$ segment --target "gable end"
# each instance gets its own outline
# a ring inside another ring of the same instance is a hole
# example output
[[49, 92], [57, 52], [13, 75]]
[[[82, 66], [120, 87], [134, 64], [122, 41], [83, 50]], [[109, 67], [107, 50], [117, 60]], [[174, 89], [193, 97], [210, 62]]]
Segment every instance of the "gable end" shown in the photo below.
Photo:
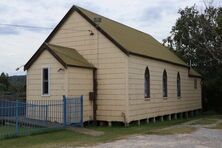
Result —
[[45, 50], [49, 51], [54, 58], [62, 65], [66, 68], [67, 68], [67, 66], [65, 62], [58, 56], [57, 56], [55, 52], [48, 47], [44, 42], [37, 51], [25, 65], [24, 67], [24, 71], [29, 69], [33, 63], [34, 63], [37, 58], [38, 60], [38, 58], [44, 50]]
[[93, 26], [99, 31], [107, 38], [122, 51], [127, 55], [129, 55], [129, 53], [127, 49], [126, 49], [115, 40], [107, 33], [102, 29], [94, 22], [87, 16], [83, 13], [75, 6], [73, 5], [72, 7], [62, 19], [59, 23], [47, 38], [45, 41], [47, 43], [51, 42], [50, 41], [59, 29], [69, 17], [72, 13], [76, 11], [78, 13], [85, 19]]

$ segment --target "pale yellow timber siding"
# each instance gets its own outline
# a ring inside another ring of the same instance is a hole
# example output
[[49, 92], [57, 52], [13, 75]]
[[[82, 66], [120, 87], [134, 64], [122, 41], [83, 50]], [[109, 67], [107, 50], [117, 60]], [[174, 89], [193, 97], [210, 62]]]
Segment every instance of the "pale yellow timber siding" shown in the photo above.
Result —
[[[67, 94], [66, 93], [66, 84], [67, 86], [65, 79], [66, 75], [66, 71], [59, 71], [58, 73], [58, 69], [63, 68], [65, 68], [46, 50], [42, 52], [42, 53], [38, 58], [27, 71], [27, 103], [31, 103], [32, 102], [35, 104], [38, 102], [33, 102], [35, 100], [62, 100], [62, 96]], [[42, 68], [45, 67], [49, 67], [49, 75], [50, 95], [48, 96], [42, 96]], [[27, 107], [27, 116], [38, 119], [44, 119], [46, 115], [42, 115], [41, 112], [45, 114], [45, 112], [44, 108], [36, 108], [29, 106], [31, 107]], [[53, 121], [58, 121], [62, 120], [62, 114], [63, 110], [61, 105], [61, 107], [57, 106], [57, 111], [53, 111], [53, 109], [52, 108], [48, 108], [48, 120]], [[38, 104], [40, 103], [39, 101]]]
[[[187, 68], [174, 65], [155, 60], [134, 56], [130, 56], [128, 66], [129, 64], [129, 111], [130, 121], [142, 119], [159, 116], [188, 111], [190, 111], [201, 108], [201, 86], [200, 82], [201, 80], [197, 77], [198, 83], [197, 89], [194, 89], [194, 78], [188, 76], [188, 70]], [[146, 66], [148, 66], [150, 73], [150, 79], [151, 97], [149, 101], [144, 99], [144, 75]], [[164, 69], [166, 70], [168, 79], [168, 98], [164, 100], [162, 93], [162, 76]], [[177, 90], [176, 85], [177, 75], [178, 71], [180, 73], [181, 83], [181, 97], [179, 100], [177, 97]]]
[[[122, 111], [127, 114], [128, 99], [127, 86], [127, 76], [128, 72], [127, 71], [128, 67], [127, 66], [128, 60], [126, 55], [113, 44], [113, 43], [100, 33], [89, 23], [76, 12], [74, 12], [55, 35], [50, 42], [50, 43], [68, 47], [74, 48], [85, 58], [97, 68], [98, 90], [97, 102], [98, 106], [97, 115], [97, 120], [112, 121], [123, 121]], [[94, 33], [93, 37], [88, 34], [90, 34], [88, 30], [92, 30]]]
[[[66, 71], [62, 71], [58, 72], [58, 69], [63, 68], [64, 68], [46, 49], [38, 58], [27, 71], [27, 100], [49, 100], [62, 99], [62, 96], [65, 95], [66, 90], [65, 89], [65, 75]], [[50, 96], [42, 96], [41, 88], [42, 86], [42, 68], [44, 67], [49, 67], [50, 90]]]
[[93, 114], [92, 101], [89, 100], [89, 92], [92, 92], [93, 90], [93, 70], [91, 69], [80, 68], [74, 67], [68, 67], [68, 97], [78, 97], [81, 95], [83, 95], [83, 105], [84, 103], [83, 110], [84, 111], [83, 114], [84, 116], [83, 120], [86, 121], [92, 120]]

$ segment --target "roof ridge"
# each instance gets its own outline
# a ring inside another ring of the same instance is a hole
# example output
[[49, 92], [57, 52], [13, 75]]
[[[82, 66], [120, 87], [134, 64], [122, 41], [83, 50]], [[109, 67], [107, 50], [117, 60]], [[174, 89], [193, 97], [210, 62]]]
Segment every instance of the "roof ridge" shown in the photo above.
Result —
[[75, 7], [79, 9], [79, 8], [89, 12], [91, 13], [95, 13], [94, 14], [102, 17], [106, 19], [114, 22], [119, 24], [128, 28], [136, 31], [141, 33], [145, 35], [147, 35], [153, 38], [154, 40], [155, 38], [151, 36], [151, 35], [147, 33], [142, 31], [143, 30], [136, 29], [132, 27], [117, 21], [109, 18], [105, 16], [99, 14], [90, 10], [88, 10], [79, 6], [75, 5], [72, 6]]

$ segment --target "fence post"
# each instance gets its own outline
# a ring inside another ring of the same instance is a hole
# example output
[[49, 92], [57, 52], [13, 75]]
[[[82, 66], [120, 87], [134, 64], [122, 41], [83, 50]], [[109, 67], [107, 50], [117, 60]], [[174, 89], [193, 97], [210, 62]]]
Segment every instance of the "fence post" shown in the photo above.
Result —
[[16, 101], [16, 136], [20, 135], [19, 134], [19, 103], [17, 99]]
[[80, 98], [81, 104], [81, 127], [83, 127], [83, 96], [82, 94]]
[[63, 124], [65, 128], [67, 125], [67, 101], [66, 96], [63, 96]]
[[46, 119], [44, 120], [48, 123], [47, 119], [48, 121], [48, 105], [45, 105], [46, 108], [45, 109], [46, 113], [45, 117]]

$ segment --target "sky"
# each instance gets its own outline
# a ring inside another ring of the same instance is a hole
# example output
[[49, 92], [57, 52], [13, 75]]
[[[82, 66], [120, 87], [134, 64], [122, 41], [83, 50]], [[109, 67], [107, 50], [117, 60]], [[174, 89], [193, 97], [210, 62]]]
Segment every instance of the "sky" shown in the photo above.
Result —
[[[37, 50], [47, 37], [55, 26], [57, 25], [62, 18], [73, 5], [77, 5], [84, 8], [102, 15], [127, 25], [147, 33], [151, 35], [159, 41], [162, 42], [162, 40], [168, 36], [172, 27], [175, 23], [178, 17], [179, 17], [178, 10], [187, 6], [191, 6], [195, 4], [201, 9], [204, 8], [203, 0], [131, 0], [61, 0], [0, 0], [0, 68], [0, 72], [5, 72], [11, 75], [20, 75], [25, 74], [22, 67], [31, 57]], [[23, 28], [6, 26], [1, 24], [9, 24], [31, 26], [46, 27], [50, 29], [45, 29]], [[17, 67], [21, 67], [19, 71], [15, 71]]]

